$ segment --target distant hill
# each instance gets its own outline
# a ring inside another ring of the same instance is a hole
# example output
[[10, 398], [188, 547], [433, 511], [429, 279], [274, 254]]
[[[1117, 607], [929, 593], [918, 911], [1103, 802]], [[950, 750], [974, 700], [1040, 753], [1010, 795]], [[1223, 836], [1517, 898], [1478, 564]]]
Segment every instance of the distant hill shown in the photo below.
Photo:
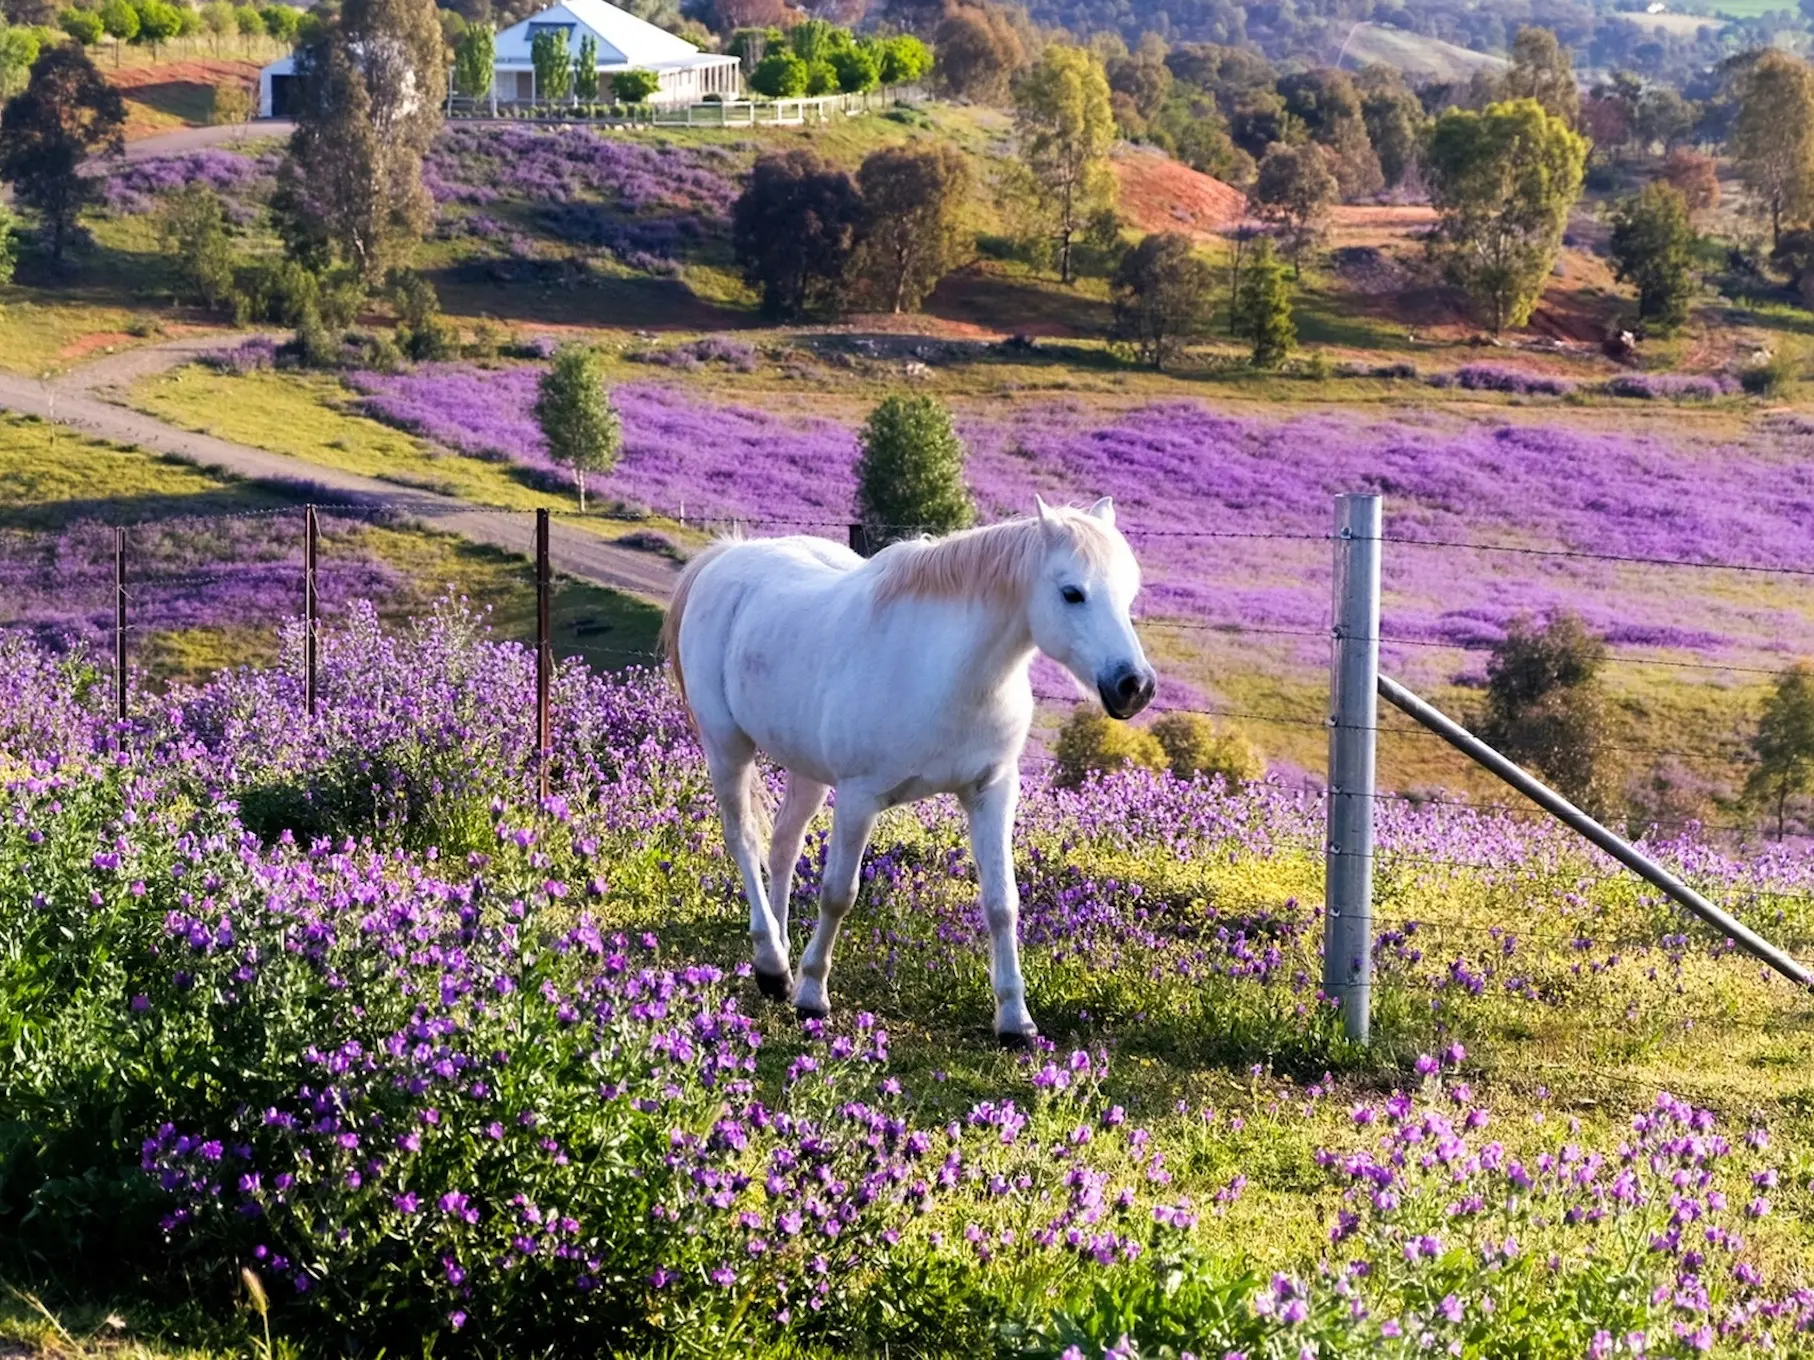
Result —
[[1376, 63], [1395, 67], [1410, 76], [1444, 80], [1465, 80], [1478, 69], [1502, 70], [1508, 65], [1504, 58], [1474, 51], [1437, 38], [1421, 36], [1400, 29], [1372, 23], [1362, 23], [1355, 26], [1343, 46], [1341, 66], [1353, 69]]

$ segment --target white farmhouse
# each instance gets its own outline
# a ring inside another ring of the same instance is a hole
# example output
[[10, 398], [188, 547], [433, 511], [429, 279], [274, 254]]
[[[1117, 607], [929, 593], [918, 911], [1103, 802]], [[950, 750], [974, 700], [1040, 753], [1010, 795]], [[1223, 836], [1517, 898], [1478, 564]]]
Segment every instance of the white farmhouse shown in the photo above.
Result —
[[[620, 71], [645, 70], [655, 73], [660, 82], [651, 102], [675, 104], [696, 103], [710, 94], [729, 101], [741, 95], [740, 63], [736, 57], [704, 53], [688, 42], [603, 0], [565, 0], [500, 32], [496, 38], [493, 94], [499, 102], [529, 101], [537, 98], [531, 50], [536, 33], [551, 29], [566, 32], [569, 50], [576, 55], [582, 38], [589, 32], [596, 44], [601, 99], [609, 99], [609, 78]], [[285, 117], [294, 78], [294, 58], [288, 55], [261, 70], [259, 84], [259, 116]]]
[[582, 37], [589, 32], [597, 44], [597, 69], [600, 75], [601, 97], [608, 98], [608, 77], [633, 69], [654, 71], [661, 83], [651, 102], [693, 104], [709, 94], [732, 100], [741, 94], [740, 64], [737, 57], [704, 53], [684, 40], [603, 0], [565, 0], [497, 34], [494, 90], [499, 101], [535, 99], [531, 46], [536, 34], [547, 29], [566, 30], [569, 50], [577, 54]]

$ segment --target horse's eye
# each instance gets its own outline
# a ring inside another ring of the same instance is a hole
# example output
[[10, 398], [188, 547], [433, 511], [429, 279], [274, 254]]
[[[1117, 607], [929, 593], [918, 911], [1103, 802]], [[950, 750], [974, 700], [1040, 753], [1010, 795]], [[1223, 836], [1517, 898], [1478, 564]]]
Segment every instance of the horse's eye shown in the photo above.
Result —
[[1076, 605], [1084, 603], [1086, 598], [1085, 593], [1080, 587], [1068, 585], [1061, 588], [1061, 596], [1066, 603]]

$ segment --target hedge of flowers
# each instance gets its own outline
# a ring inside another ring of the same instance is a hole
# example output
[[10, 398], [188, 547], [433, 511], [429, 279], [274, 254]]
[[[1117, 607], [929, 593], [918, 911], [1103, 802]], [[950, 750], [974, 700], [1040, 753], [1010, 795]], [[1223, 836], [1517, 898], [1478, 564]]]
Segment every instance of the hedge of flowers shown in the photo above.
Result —
[[1741, 389], [1738, 380], [1728, 375], [1621, 374], [1604, 383], [1604, 391], [1611, 396], [1646, 400], [1711, 400], [1736, 393]]
[[[1316, 952], [1304, 909], [1279, 893], [1315, 863], [1316, 800], [1268, 785], [1245, 791], [1140, 774], [1061, 792], [1033, 780], [1022, 828], [1029, 964], [1036, 997], [1100, 1010], [1100, 1040], [1047, 1051], [951, 1090], [937, 1069], [986, 1027], [981, 943], [953, 811], [928, 804], [886, 827], [865, 872], [866, 921], [850, 932], [841, 986], [867, 1001], [805, 1030], [756, 1004], [698, 747], [661, 680], [560, 668], [550, 798], [533, 797], [532, 659], [450, 606], [408, 636], [386, 635], [366, 610], [326, 640], [321, 716], [303, 714], [291, 631], [285, 663], [136, 699], [123, 733], [82, 661], [0, 631], [0, 929], [6, 1045], [0, 1047], [0, 1259], [102, 1285], [122, 1272], [171, 1284], [255, 1272], [286, 1335], [336, 1347], [594, 1353], [608, 1348], [1078, 1356], [1519, 1353], [1665, 1356], [1805, 1347], [1814, 1306], [1793, 1258], [1765, 1249], [1791, 1164], [1767, 1130], [1662, 1096], [1620, 1135], [1499, 1118], [1469, 1088], [1458, 1034], [1476, 993], [1447, 986], [1454, 959], [1415, 965], [1382, 934], [1382, 986], [1385, 1053], [1403, 1052], [1405, 1091], [1355, 1099], [1328, 1076], [1304, 1087], [1298, 1132], [1275, 1097], [1262, 1126], [1207, 1106], [1164, 1112], [1103, 1042], [1191, 1062], [1187, 1029], [1306, 1061], [1346, 1061], [1307, 973]], [[1431, 850], [1481, 866], [1470, 887], [1632, 942], [1618, 975], [1668, 1008], [1683, 960], [1730, 968], [1658, 904], [1589, 888], [1594, 861], [1545, 826], [1444, 806], [1385, 815], [1381, 844], [1419, 878]], [[1246, 1270], [1221, 1225], [1281, 1136], [1301, 1140], [1301, 1180], [1326, 1186], [1325, 1243], [1277, 1273]], [[1711, 887], [1740, 877], [1717, 853], [1684, 841], [1658, 849]], [[1515, 1006], [1586, 1008], [1501, 976], [1481, 985]], [[890, 1030], [935, 1026], [943, 1062], [900, 1058]], [[1805, 889], [1808, 865], [1785, 856], [1751, 871]], [[1585, 955], [1504, 963], [1565, 979]], [[823, 856], [818, 837], [803, 860], [803, 902]]]
[[1492, 391], [1524, 395], [1564, 396], [1574, 391], [1576, 384], [1565, 378], [1492, 364], [1469, 364], [1448, 373], [1432, 375], [1429, 380], [1430, 385], [1440, 387], [1459, 387], [1466, 390]]

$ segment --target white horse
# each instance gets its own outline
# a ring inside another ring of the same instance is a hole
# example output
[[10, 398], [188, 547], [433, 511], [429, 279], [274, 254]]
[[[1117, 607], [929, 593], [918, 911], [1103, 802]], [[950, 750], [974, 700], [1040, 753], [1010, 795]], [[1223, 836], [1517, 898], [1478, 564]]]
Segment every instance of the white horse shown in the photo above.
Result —
[[[939, 793], [955, 793], [967, 813], [985, 917], [991, 934], [996, 1033], [1007, 1046], [1024, 1045], [1038, 1032], [1026, 1004], [1017, 943], [1018, 899], [1010, 838], [1019, 789], [1018, 764], [1035, 706], [1028, 671], [1036, 648], [1066, 668], [1116, 718], [1127, 719], [1150, 702], [1156, 682], [1128, 617], [1141, 575], [1106, 498], [1086, 512], [1038, 505], [1038, 514], [948, 536], [892, 544], [867, 561], [832, 541], [807, 536], [714, 542], [683, 571], [664, 622], [663, 645], [702, 741], [729, 848], [746, 886], [758, 984], [769, 997], [792, 1000], [802, 1018], [828, 1014], [827, 980], [836, 934], [856, 895], [862, 854], [881, 811]], [[808, 824], [833, 786], [837, 793], [818, 922], [792, 986], [788, 926], [791, 880]], [[774, 826], [765, 893], [758, 836], [757, 751], [788, 772], [785, 796]]]

